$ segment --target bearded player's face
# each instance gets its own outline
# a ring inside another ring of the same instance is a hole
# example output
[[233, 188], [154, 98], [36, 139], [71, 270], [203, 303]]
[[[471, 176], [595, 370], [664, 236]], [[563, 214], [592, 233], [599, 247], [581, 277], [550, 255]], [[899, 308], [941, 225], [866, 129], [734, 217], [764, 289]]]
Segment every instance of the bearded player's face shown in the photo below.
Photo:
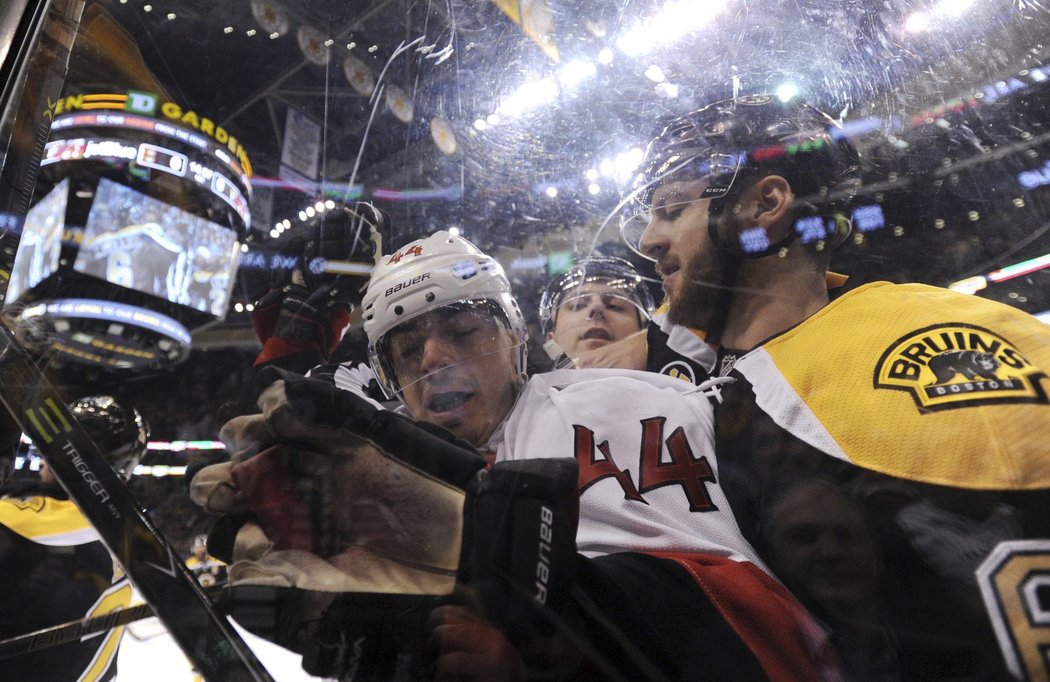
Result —
[[389, 358], [401, 389], [400, 398], [413, 418], [435, 423], [477, 446], [484, 446], [489, 437], [510, 411], [518, 391], [517, 360], [520, 342], [489, 312], [481, 309], [441, 308], [404, 323], [389, 334]]
[[680, 182], [670, 182], [656, 188], [652, 198], [650, 219], [638, 245], [642, 253], [655, 261], [657, 269], [661, 276], [668, 305], [670, 321], [695, 328], [706, 328], [715, 304], [723, 270], [718, 251], [710, 241], [708, 226], [710, 200], [699, 198], [707, 184], [705, 179]]

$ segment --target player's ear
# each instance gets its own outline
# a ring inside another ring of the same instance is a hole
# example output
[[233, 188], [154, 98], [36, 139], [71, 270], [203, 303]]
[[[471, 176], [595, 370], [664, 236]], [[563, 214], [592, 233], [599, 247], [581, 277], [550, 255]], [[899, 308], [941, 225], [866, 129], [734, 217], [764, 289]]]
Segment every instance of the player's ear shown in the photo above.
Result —
[[775, 225], [787, 215], [792, 206], [794, 198], [790, 184], [784, 177], [777, 175], [770, 175], [762, 178], [752, 186], [753, 196], [753, 213], [751, 219], [755, 225], [764, 227], [768, 229]]
[[794, 198], [790, 185], [786, 179], [778, 175], [768, 175], [756, 181], [742, 192], [733, 210], [733, 229], [738, 233], [756, 228], [762, 228], [770, 237], [770, 241], [777, 241], [784, 237], [783, 232], [791, 226], [790, 216]]

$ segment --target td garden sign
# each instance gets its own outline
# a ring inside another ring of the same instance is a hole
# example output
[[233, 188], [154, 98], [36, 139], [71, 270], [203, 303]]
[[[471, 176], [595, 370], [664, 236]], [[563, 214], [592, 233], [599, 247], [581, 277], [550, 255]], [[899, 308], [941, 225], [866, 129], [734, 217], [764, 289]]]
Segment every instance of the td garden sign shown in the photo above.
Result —
[[161, 101], [157, 94], [138, 91], [128, 91], [124, 93], [89, 93], [64, 96], [50, 106], [45, 115], [52, 119], [63, 115], [82, 111], [101, 110], [112, 110], [123, 111], [133, 114], [163, 119], [197, 131], [208, 137], [216, 144], [228, 150], [237, 160], [247, 176], [252, 177], [252, 165], [244, 148], [239, 141], [223, 128], [210, 119], [170, 101]]

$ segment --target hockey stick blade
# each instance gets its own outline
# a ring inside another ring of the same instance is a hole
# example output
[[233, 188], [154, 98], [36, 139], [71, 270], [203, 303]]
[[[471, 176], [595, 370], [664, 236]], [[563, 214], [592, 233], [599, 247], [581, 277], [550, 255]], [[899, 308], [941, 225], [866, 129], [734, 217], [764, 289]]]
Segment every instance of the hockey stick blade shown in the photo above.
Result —
[[190, 572], [155, 525], [141, 509], [125, 485], [99, 453], [97, 447], [72, 416], [63, 399], [44, 376], [4, 322], [0, 322], [0, 399], [24, 432], [33, 439], [45, 461], [131, 580], [201, 675], [210, 682], [272, 681], [271, 677], [227, 619], [216, 613], [211, 603]]

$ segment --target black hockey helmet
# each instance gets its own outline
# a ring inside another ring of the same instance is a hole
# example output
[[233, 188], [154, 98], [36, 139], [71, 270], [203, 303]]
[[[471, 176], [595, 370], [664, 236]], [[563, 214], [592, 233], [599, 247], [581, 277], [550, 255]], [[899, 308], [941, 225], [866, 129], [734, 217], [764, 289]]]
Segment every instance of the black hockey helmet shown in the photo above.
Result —
[[130, 477], [134, 469], [146, 451], [149, 438], [149, 429], [140, 413], [136, 409], [122, 407], [112, 396], [92, 396], [76, 400], [69, 404], [69, 408], [73, 415], [97, 446], [100, 452], [114, 470], [125, 479]]
[[651, 317], [655, 308], [654, 299], [645, 281], [630, 262], [617, 257], [594, 257], [581, 260], [566, 272], [551, 279], [543, 293], [538, 312], [542, 332], [544, 336], [553, 330], [559, 306], [567, 300], [566, 296], [582, 285], [593, 282], [599, 282], [608, 287], [611, 293], [627, 302], [639, 311], [639, 318], [643, 326]]
[[[745, 187], [749, 180], [773, 174], [782, 175], [791, 184], [802, 218], [820, 217], [826, 240], [840, 244], [849, 231], [847, 206], [860, 183], [859, 155], [832, 117], [801, 101], [784, 102], [772, 95], [750, 95], [717, 102], [674, 119], [650, 142], [622, 214], [621, 229], [626, 242], [636, 251], [647, 222], [655, 189], [668, 183], [707, 180], [700, 196], [683, 197], [683, 202], [712, 198], [712, 225], [733, 195]], [[801, 234], [798, 220], [790, 238], [758, 248], [725, 243], [714, 234], [715, 244], [739, 256], [758, 257], [774, 253]], [[810, 231], [800, 236], [812, 235], [812, 222], [804, 224]]]

